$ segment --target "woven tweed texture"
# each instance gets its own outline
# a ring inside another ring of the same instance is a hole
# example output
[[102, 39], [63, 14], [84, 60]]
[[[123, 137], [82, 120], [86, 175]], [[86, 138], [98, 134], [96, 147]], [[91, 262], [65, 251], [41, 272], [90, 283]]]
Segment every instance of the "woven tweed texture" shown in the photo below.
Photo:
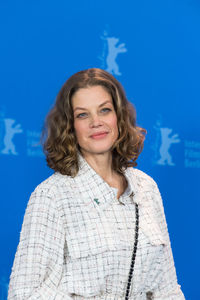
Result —
[[128, 187], [122, 196], [117, 200], [117, 190], [109, 186], [88, 164], [80, 155], [79, 160], [80, 168], [77, 176], [73, 178], [56, 172], [37, 186], [31, 195], [26, 210], [20, 236], [20, 240], [15, 257], [10, 278], [8, 300], [67, 300], [74, 299], [79, 300], [83, 299], [94, 300], [124, 300], [134, 244], [135, 224], [135, 204], [138, 204], [140, 217], [138, 245], [129, 299], [134, 300], [156, 299], [161, 300], [185, 300], [184, 296], [178, 283], [161, 195], [155, 182], [150, 176], [135, 168], [128, 168], [124, 174], [128, 183]]

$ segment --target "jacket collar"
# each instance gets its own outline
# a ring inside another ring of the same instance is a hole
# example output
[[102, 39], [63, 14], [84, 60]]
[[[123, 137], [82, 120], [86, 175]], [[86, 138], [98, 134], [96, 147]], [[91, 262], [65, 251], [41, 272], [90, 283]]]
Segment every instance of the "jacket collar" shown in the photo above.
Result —
[[[140, 171], [136, 169], [132, 168], [127, 168], [124, 173], [128, 183], [128, 188], [126, 192], [127, 193], [125, 197], [121, 197], [123, 204], [130, 203], [137, 203], [140, 209], [140, 227], [144, 234], [149, 237], [150, 242], [154, 245], [166, 245], [167, 242], [160, 228], [159, 223], [157, 220], [157, 213], [154, 206], [157, 201], [161, 202], [160, 195], [156, 193], [153, 198], [147, 196], [152, 189], [152, 180], [148, 180], [149, 177], [146, 177], [145, 185], [141, 183], [141, 178]], [[73, 189], [82, 197], [77, 197], [77, 202], [79, 198], [79, 201], [83, 204], [90, 205], [91, 199], [96, 200], [101, 200], [95, 206], [100, 213], [108, 206], [117, 198], [117, 189], [110, 187], [94, 170], [86, 161], [81, 155], [78, 156], [79, 164], [79, 170], [77, 175], [73, 178], [71, 178], [70, 186], [75, 188]], [[62, 175], [57, 172], [57, 174], [66, 184], [66, 179], [67, 175]]]
[[[127, 168], [124, 173], [128, 183], [128, 188], [126, 191], [126, 196], [119, 198], [119, 201], [125, 205], [129, 203], [137, 203], [140, 209], [140, 227], [144, 234], [149, 237], [150, 242], [154, 245], [165, 245], [166, 241], [161, 231], [158, 223], [156, 219], [155, 210], [152, 202], [147, 196], [147, 191], [152, 190], [152, 184], [151, 180], [147, 180], [145, 186], [141, 185], [139, 178], [140, 176], [138, 172], [132, 168]], [[93, 189], [92, 194], [96, 196], [96, 200], [100, 200], [96, 207], [100, 212], [112, 203], [115, 198], [116, 201], [117, 195], [117, 189], [110, 187], [95, 171], [80, 154], [79, 157], [79, 170], [78, 174], [76, 178], [80, 177], [85, 179], [88, 183], [89, 181], [93, 182]]]
[[[78, 154], [79, 170], [79, 171], [76, 177], [79, 178], [84, 177], [86, 181], [90, 181], [93, 182], [93, 186], [95, 190], [98, 199], [99, 194], [100, 195], [108, 195], [110, 196], [105, 198], [103, 202], [110, 202], [108, 199], [112, 200], [113, 198], [117, 199], [117, 189], [107, 184], [103, 179], [87, 162], [81, 154]], [[131, 176], [133, 176], [130, 172], [129, 168], [125, 170], [124, 175], [126, 178], [128, 185], [128, 186], [122, 197], [120, 197], [119, 201], [124, 204], [125, 204], [130, 201], [131, 197], [131, 201], [135, 202], [134, 195], [135, 195], [137, 190], [136, 185], [132, 179], [131, 181]], [[99, 203], [99, 205], [103, 206], [103, 203]]]

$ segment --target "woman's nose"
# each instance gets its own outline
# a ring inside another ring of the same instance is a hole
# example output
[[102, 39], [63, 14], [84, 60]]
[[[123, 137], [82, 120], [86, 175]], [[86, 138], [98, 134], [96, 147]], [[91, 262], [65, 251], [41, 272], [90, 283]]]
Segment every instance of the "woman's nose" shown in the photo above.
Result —
[[90, 126], [93, 127], [98, 127], [102, 125], [102, 121], [100, 117], [97, 115], [93, 115], [92, 117], [91, 115], [90, 122]]

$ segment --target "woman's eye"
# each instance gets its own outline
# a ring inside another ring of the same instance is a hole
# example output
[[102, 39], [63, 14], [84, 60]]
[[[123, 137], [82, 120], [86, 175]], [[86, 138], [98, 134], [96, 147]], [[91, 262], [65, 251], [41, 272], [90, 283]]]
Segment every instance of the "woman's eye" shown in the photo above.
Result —
[[112, 110], [109, 108], [104, 108], [100, 111], [104, 112], [108, 112]]
[[87, 114], [85, 113], [81, 113], [77, 115], [76, 118], [83, 118], [87, 116]]

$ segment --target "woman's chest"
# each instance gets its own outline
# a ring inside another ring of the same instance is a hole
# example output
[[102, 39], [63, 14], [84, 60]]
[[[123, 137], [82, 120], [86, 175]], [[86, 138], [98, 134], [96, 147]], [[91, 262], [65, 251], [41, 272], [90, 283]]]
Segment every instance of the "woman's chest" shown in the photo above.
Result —
[[[122, 205], [116, 198], [111, 198], [107, 201], [100, 202], [100, 200], [96, 198], [93, 199], [84, 197], [80, 199], [74, 199], [74, 201], [69, 204], [64, 206], [64, 212], [63, 216], [66, 235], [66, 240], [68, 248], [68, 253], [71, 258], [76, 258], [89, 256], [95, 254], [101, 253], [105, 251], [117, 251], [121, 249], [131, 250], [133, 248], [135, 236], [135, 202], [127, 200], [125, 205]], [[145, 248], [145, 244], [154, 245], [154, 241], [159, 239], [160, 232], [157, 225], [152, 216], [150, 221], [149, 212], [146, 215], [144, 209], [139, 209], [139, 235], [146, 237], [139, 241], [138, 247], [142, 247]], [[151, 226], [153, 235], [149, 229], [150, 225]]]
[[[120, 293], [125, 290], [127, 280], [130, 267], [135, 238], [135, 204], [130, 202], [123, 205], [117, 201], [113, 201], [103, 209], [99, 207], [96, 201], [92, 202], [87, 199], [84, 204], [78, 205], [72, 205], [67, 209], [65, 222], [66, 238], [66, 271], [64, 272], [66, 280], [70, 278], [71, 282], [79, 282], [79, 286], [75, 285], [75, 289], [76, 293], [90, 296], [95, 293], [98, 294], [101, 290]], [[133, 281], [134, 279], [134, 291], [138, 292], [143, 289], [149, 280], [149, 272], [156, 264], [162, 251], [162, 245], [154, 246], [148, 236], [144, 234], [143, 228], [139, 226], [139, 231], [138, 246]], [[88, 288], [88, 282], [91, 283], [91, 288]], [[153, 275], [150, 278], [152, 281]]]
[[132, 231], [132, 237], [134, 237], [134, 226], [135, 222], [134, 211], [134, 205], [132, 204], [131, 208], [120, 204], [113, 200], [109, 203], [99, 204], [98, 199], [92, 199], [87, 198], [81, 203], [77, 203], [66, 208], [65, 215], [66, 213], [65, 223], [66, 239], [69, 252], [72, 257], [80, 257], [100, 253], [106, 251], [111, 251], [119, 249], [120, 244], [130, 242], [134, 239], [127, 238]]

